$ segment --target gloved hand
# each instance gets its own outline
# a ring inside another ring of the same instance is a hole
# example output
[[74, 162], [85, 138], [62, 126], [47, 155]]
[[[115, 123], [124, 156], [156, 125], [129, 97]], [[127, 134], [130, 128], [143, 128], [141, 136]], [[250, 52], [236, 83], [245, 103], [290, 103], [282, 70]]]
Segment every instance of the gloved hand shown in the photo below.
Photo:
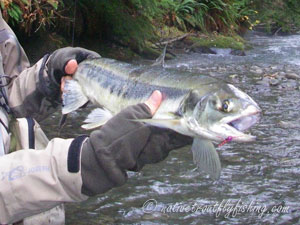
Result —
[[82, 193], [90, 196], [105, 192], [113, 187], [122, 185], [126, 182], [127, 176], [126, 171], [130, 170], [137, 171], [141, 170], [144, 164], [155, 163], [165, 159], [170, 151], [192, 143], [192, 138], [176, 133], [168, 129], [164, 129], [151, 126], [138, 122], [132, 120], [137, 119], [146, 119], [152, 117], [152, 113], [148, 106], [144, 103], [128, 107], [115, 116], [98, 130], [91, 133], [90, 137], [84, 144], [82, 148], [81, 163], [81, 170], [83, 182]]
[[48, 72], [51, 79], [54, 82], [58, 85], [60, 85], [61, 78], [66, 75], [71, 75], [74, 71], [68, 72], [68, 68], [67, 64], [72, 60], [77, 60], [72, 62], [77, 64], [76, 65], [82, 61], [88, 58], [96, 58], [101, 56], [97, 53], [83, 48], [78, 47], [72, 48], [74, 47], [67, 47], [56, 50], [53, 53], [50, 57], [47, 65], [48, 67]]

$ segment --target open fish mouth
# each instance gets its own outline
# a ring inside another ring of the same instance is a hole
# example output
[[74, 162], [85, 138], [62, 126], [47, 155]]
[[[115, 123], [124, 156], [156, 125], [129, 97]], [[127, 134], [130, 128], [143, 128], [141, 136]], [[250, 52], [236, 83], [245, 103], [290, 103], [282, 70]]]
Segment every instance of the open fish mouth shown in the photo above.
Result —
[[256, 114], [248, 116], [244, 116], [234, 120], [228, 123], [227, 124], [232, 127], [239, 131], [244, 131], [248, 129], [258, 122], [260, 118], [259, 113], [256, 113]]
[[196, 136], [216, 141], [223, 141], [229, 137], [232, 141], [239, 142], [248, 142], [255, 141], [256, 137], [249, 134], [243, 133], [259, 121], [260, 117], [260, 112], [261, 112], [259, 108], [255, 108], [255, 110], [252, 109], [250, 112], [246, 113], [245, 112], [239, 115], [232, 117], [228, 117], [224, 118], [220, 121], [210, 126], [206, 127], [201, 126], [193, 117], [188, 122], [188, 127]]
[[256, 137], [250, 134], [243, 133], [259, 121], [260, 117], [259, 111], [255, 113], [247, 116], [242, 116], [231, 121], [223, 125], [224, 126], [226, 127], [229, 132], [227, 133], [229, 134], [228, 136], [232, 137], [232, 140], [238, 142], [250, 142], [256, 140]]

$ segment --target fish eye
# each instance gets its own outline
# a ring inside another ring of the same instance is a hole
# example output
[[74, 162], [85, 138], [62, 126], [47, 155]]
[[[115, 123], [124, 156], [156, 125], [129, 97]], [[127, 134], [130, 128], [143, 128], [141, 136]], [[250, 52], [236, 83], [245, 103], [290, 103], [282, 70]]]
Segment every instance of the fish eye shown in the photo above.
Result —
[[230, 101], [227, 99], [223, 101], [221, 110], [224, 112], [229, 112], [229, 107]]

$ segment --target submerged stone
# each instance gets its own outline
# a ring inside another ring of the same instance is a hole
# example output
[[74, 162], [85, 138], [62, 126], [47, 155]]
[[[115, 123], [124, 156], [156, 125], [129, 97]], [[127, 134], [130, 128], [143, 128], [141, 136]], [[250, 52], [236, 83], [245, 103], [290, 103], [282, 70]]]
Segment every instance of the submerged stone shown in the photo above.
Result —
[[246, 56], [246, 55], [245, 51], [242, 50], [232, 49], [230, 53], [231, 55], [240, 56]]
[[191, 51], [194, 52], [204, 54], [218, 54], [210, 48], [205, 46], [199, 46], [191, 48]]
[[300, 76], [298, 74], [294, 73], [286, 73], [285, 76], [287, 79], [292, 79], [297, 80], [295, 79], [300, 79]]

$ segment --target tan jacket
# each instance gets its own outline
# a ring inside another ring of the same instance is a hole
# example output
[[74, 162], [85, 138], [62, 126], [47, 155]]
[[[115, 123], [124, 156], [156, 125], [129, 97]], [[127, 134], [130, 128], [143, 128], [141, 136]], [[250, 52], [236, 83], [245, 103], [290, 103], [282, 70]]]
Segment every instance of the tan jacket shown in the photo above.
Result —
[[[5, 155], [0, 157], [0, 224], [6, 224], [18, 221], [28, 216], [33, 215], [51, 208], [63, 202], [68, 202], [81, 201], [88, 198], [81, 193], [82, 182], [81, 171], [74, 173], [68, 172], [67, 165], [68, 150], [73, 139], [66, 140], [57, 138], [50, 141], [44, 151], [27, 150], [23, 150]], [[51, 90], [46, 90], [50, 86], [47, 71], [47, 66], [42, 72], [40, 69], [44, 62], [41, 60], [31, 67], [29, 67], [29, 63], [24, 51], [18, 43], [14, 34], [4, 21], [0, 12], [0, 59], [3, 63], [3, 69], [0, 64], [0, 75], [4, 74], [9, 76], [13, 79], [6, 90], [9, 104], [15, 116], [20, 117], [31, 116], [38, 120], [42, 119], [55, 110], [59, 103], [54, 101], [51, 97]], [[10, 142], [10, 136], [2, 124], [0, 124], [0, 130], [4, 144], [5, 152], [8, 153]], [[0, 111], [0, 119], [7, 125], [8, 121], [6, 112], [1, 108]]]

